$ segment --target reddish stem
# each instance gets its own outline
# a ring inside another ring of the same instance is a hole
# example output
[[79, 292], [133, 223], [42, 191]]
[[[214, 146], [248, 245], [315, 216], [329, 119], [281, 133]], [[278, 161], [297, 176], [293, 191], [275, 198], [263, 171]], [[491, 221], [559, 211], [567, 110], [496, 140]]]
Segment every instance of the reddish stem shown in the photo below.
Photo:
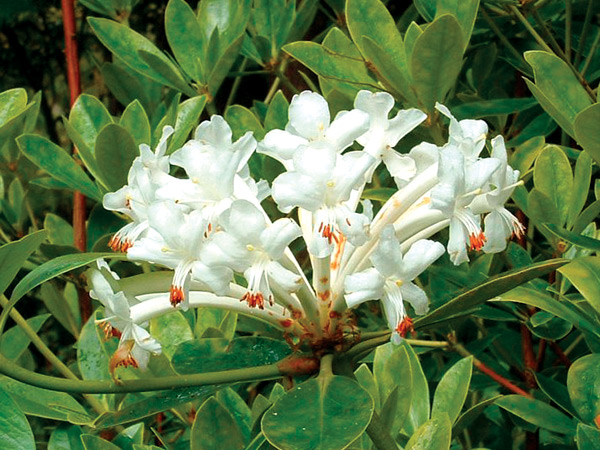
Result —
[[551, 348], [558, 357], [561, 363], [565, 365], [567, 369], [568, 368], [569, 368], [572, 364], [570, 360], [563, 351], [561, 347], [554, 341], [550, 341], [549, 344]]
[[483, 373], [487, 375], [494, 380], [507, 389], [516, 394], [524, 396], [529, 398], [533, 398], [532, 395], [517, 386], [509, 380], [500, 375], [492, 369], [487, 366], [482, 362], [475, 358], [473, 360], [473, 365], [479, 370]]
[[[65, 46], [65, 53], [67, 68], [67, 74], [70, 97], [70, 105], [72, 106], [81, 93], [81, 88], [80, 71], [76, 37], [76, 31], [74, 5], [74, 0], [61, 0]], [[74, 243], [75, 247], [81, 251], [85, 252], [87, 247], [86, 224], [86, 199], [84, 195], [79, 192], [75, 192], [73, 200], [73, 215]], [[91, 301], [86, 291], [82, 289], [78, 289], [80, 311], [83, 323], [87, 321], [91, 313]], [[73, 146], [73, 153], [78, 152]]]
[[524, 362], [526, 369], [524, 372], [524, 376], [528, 387], [533, 389], [537, 387], [534, 373], [537, 371], [537, 360], [533, 348], [532, 336], [530, 331], [525, 324], [521, 324], [522, 349], [523, 353]]

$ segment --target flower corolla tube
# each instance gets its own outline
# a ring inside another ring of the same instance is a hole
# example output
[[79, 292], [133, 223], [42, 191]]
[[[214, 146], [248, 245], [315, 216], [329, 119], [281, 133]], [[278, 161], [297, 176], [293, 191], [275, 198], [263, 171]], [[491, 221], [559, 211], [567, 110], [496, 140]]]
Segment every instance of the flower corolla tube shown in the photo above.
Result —
[[[161, 344], [147, 332], [148, 320], [174, 310], [209, 307], [231, 310], [265, 322], [281, 330], [296, 345], [308, 344], [314, 348], [342, 348], [357, 333], [352, 311], [366, 301], [380, 301], [394, 344], [413, 331], [413, 317], [427, 314], [430, 302], [419, 278], [445, 253], [455, 266], [467, 262], [474, 252], [496, 253], [505, 249], [507, 238], [522, 235], [524, 228], [505, 205], [519, 181], [519, 173], [510, 167], [502, 136], [491, 139], [490, 156], [485, 158], [488, 127], [482, 120], [457, 120], [445, 105], [436, 104], [437, 113], [428, 122], [449, 120], [448, 140], [443, 146], [423, 142], [409, 150], [400, 145], [402, 138], [428, 118], [418, 109], [397, 110], [392, 95], [382, 92], [359, 91], [352, 110], [339, 112], [332, 118], [327, 100], [317, 93], [306, 91], [292, 97], [286, 128], [269, 130], [260, 143], [246, 130], [237, 130], [238, 140], [223, 117], [215, 115], [198, 126], [193, 138], [167, 155], [167, 142], [174, 130], [166, 126], [155, 150], [143, 144], [129, 172], [128, 185], [104, 196], [104, 206], [132, 220], [114, 235], [109, 245], [116, 251], [126, 252], [128, 259], [146, 265], [145, 274], [121, 280], [102, 262], [88, 273], [93, 297], [104, 305], [102, 324], [107, 334], [121, 337], [114, 364], [147, 367], [149, 356], [161, 352]], [[251, 159], [275, 158], [283, 165], [281, 172], [269, 183], [255, 179]], [[375, 206], [364, 198], [370, 182], [391, 176], [397, 188]], [[446, 227], [449, 238], [445, 243], [440, 240]]]

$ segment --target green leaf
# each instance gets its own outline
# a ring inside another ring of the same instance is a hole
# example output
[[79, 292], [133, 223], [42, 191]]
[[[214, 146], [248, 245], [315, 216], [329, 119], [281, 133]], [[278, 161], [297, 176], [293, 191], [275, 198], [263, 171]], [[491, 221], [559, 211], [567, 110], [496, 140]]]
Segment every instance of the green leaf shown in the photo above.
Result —
[[76, 319], [69, 306], [65, 297], [57, 288], [53, 283], [44, 283], [41, 288], [41, 297], [46, 307], [52, 314], [55, 319], [68, 331], [76, 338], [79, 336], [80, 323], [80, 316]]
[[556, 300], [549, 295], [537, 289], [523, 286], [520, 286], [499, 297], [492, 299], [492, 301], [507, 301], [519, 303], [537, 307], [573, 324], [576, 327], [593, 335], [600, 337], [600, 332], [597, 326], [593, 324], [573, 305], [567, 302], [560, 302]]
[[446, 413], [453, 424], [458, 417], [466, 399], [468, 393], [469, 385], [472, 373], [472, 365], [473, 357], [470, 356], [461, 360], [455, 364], [445, 373], [436, 389], [433, 402], [432, 414], [432, 418], [439, 417]]
[[222, 449], [241, 450], [245, 447], [244, 437], [238, 425], [228, 410], [218, 401], [214, 397], [210, 397], [201, 406], [197, 412], [191, 431], [191, 448], [199, 450], [218, 450]]
[[596, 103], [580, 111], [574, 119], [574, 132], [575, 138], [579, 145], [600, 165], [600, 131], [598, 124], [600, 121], [600, 103]]
[[99, 253], [82, 253], [60, 256], [41, 265], [26, 275], [16, 286], [11, 296], [11, 300], [19, 299], [31, 290], [43, 283], [59, 275], [86, 265], [100, 258], [124, 259], [128, 258], [126, 254], [109, 253]]
[[201, 401], [224, 386], [201, 386], [192, 388], [170, 390], [152, 394], [148, 398], [123, 406], [118, 411], [103, 413], [94, 423], [94, 427], [105, 428], [115, 426], [137, 421], [164, 411], [183, 405], [187, 403]]
[[404, 49], [404, 43], [393, 18], [383, 3], [379, 0], [347, 0], [346, 5], [346, 17], [348, 29], [354, 42], [367, 61], [379, 60], [379, 55], [373, 56], [372, 48], [365, 44], [364, 36], [377, 44], [386, 43], [382, 48], [387, 58], [406, 81], [408, 77], [408, 71], [406, 57]]
[[323, 46], [313, 42], [295, 42], [287, 45], [282, 49], [318, 75], [324, 78], [347, 82], [363, 86], [375, 86], [376, 82], [369, 74], [366, 67], [363, 62], [332, 51]]
[[289, 103], [280, 89], [273, 97], [269, 105], [264, 123], [264, 127], [265, 131], [269, 131], [273, 129], [284, 129], [288, 121], [288, 115]]
[[77, 357], [79, 370], [83, 379], [96, 380], [107, 380], [111, 379], [109, 368], [110, 355], [103, 338], [100, 334], [99, 327], [95, 320], [99, 318], [96, 311], [83, 327], [77, 345]]
[[444, 15], [435, 19], [416, 40], [414, 48], [409, 65], [413, 81], [413, 85], [420, 102], [426, 111], [433, 113], [435, 102], [443, 102], [448, 92], [454, 85], [461, 69], [464, 44], [461, 27], [452, 15]]
[[535, 85], [528, 80], [526, 81], [530, 89], [541, 105], [552, 118], [570, 135], [574, 138], [573, 123], [578, 113], [590, 105], [591, 101], [584, 89], [566, 63], [553, 54], [543, 51], [527, 51], [524, 55], [526, 61], [530, 64], [534, 71]]
[[81, 168], [65, 150], [43, 137], [31, 134], [21, 135], [16, 141], [23, 154], [37, 166], [47, 172], [52, 176], [62, 182], [68, 185], [71, 189], [79, 191], [86, 196], [98, 201], [102, 201], [102, 195], [97, 187]]
[[74, 139], [70, 132], [69, 135], [76, 145], [83, 146], [77, 141], [81, 140], [93, 155], [96, 139], [103, 127], [113, 122], [112, 117], [102, 102], [92, 95], [81, 94], [73, 105], [69, 114], [69, 123], [74, 131], [79, 135], [80, 139]]
[[278, 362], [292, 351], [285, 342], [265, 337], [252, 337], [248, 336], [231, 340], [218, 338], [209, 338], [184, 342], [178, 346], [172, 359], [173, 368], [180, 374], [203, 373], [215, 371], [265, 365]]
[[280, 450], [338, 450], [344, 448], [361, 435], [369, 424], [374, 408], [372, 397], [356, 382], [343, 376], [329, 376], [309, 380], [297, 386], [286, 393], [264, 414], [261, 425], [262, 431], [269, 442]]
[[600, 354], [590, 354], [576, 360], [569, 369], [567, 379], [567, 387], [572, 404], [581, 419], [585, 422], [598, 424], [600, 421], [600, 385], [597, 380], [600, 380]]
[[[187, 85], [181, 76], [178, 70], [168, 57], [155, 46], [151, 41], [124, 25], [111, 20], [99, 18], [88, 18], [88, 22], [94, 32], [102, 43], [113, 53], [120, 58], [130, 67], [140, 73], [164, 85], [179, 89], [180, 84]], [[155, 57], [157, 62], [162, 63], [164, 67], [168, 69], [179, 82], [179, 84], [174, 84], [171, 78], [167, 78], [164, 74], [151, 67], [139, 52], [143, 51]]]
[[2, 388], [18, 403], [20, 408], [25, 414], [39, 417], [62, 421], [68, 421], [74, 424], [90, 424], [92, 420], [83, 407], [71, 396], [63, 392], [52, 391], [33, 386], [5, 377], [1, 377], [2, 383]]
[[198, 316], [194, 326], [194, 335], [200, 338], [205, 335], [206, 331], [210, 329], [218, 330], [222, 333], [222, 337], [229, 339], [233, 338], [237, 322], [237, 315], [235, 312], [217, 308], [201, 308], [203, 309], [198, 311]]
[[[413, 367], [415, 359], [410, 356], [408, 347], [401, 347], [396, 349], [394, 344], [385, 344], [394, 350], [383, 364], [383, 370], [378, 370], [376, 380], [379, 387], [382, 406], [385, 407], [387, 403], [394, 394], [398, 397], [394, 408], [390, 411], [389, 428], [393, 435], [398, 433], [402, 429], [405, 424], [417, 395], [424, 395], [420, 367]], [[382, 420], [386, 420], [383, 408], [381, 415]], [[429, 394], [425, 392], [427, 399]]]
[[21, 411], [17, 403], [0, 386], [0, 405], [3, 405], [0, 409], [0, 448], [15, 450], [33, 450], [36, 448], [33, 434], [25, 415]]
[[475, 23], [476, 18], [479, 5], [479, 0], [438, 0], [436, 6], [436, 10], [435, 14], [436, 18], [446, 14], [451, 14], [458, 22], [463, 32], [464, 50], [468, 46]]
[[148, 117], [142, 105], [138, 100], [135, 100], [129, 104], [123, 113], [119, 122], [120, 125], [126, 129], [133, 138], [135, 145], [139, 147], [140, 144], [150, 144], [151, 140], [151, 131]]
[[540, 154], [536, 160], [534, 167], [534, 181], [535, 187], [548, 197], [552, 202], [556, 208], [559, 214], [560, 225], [565, 224], [569, 210], [573, 185], [573, 176], [568, 158], [562, 150], [556, 146], [547, 146]]
[[559, 272], [567, 278], [579, 291], [593, 308], [600, 313], [600, 257], [596, 256], [591, 257], [579, 258], [571, 262], [567, 265], [558, 270]]
[[193, 339], [193, 334], [189, 324], [181, 312], [176, 311], [154, 318], [150, 322], [150, 326], [149, 330], [151, 335], [161, 343], [162, 349], [166, 356], [171, 358], [177, 346], [182, 343]]
[[548, 430], [556, 432], [570, 435], [575, 433], [575, 423], [568, 417], [556, 409], [541, 401], [529, 398], [519, 395], [508, 395], [496, 400], [495, 404], [512, 413], [524, 420], [535, 425]]
[[377, 383], [367, 364], [363, 363], [355, 370], [354, 375], [359, 384], [370, 394], [374, 401], [374, 405], [376, 410], [380, 410], [380, 397]]
[[200, 116], [206, 104], [206, 95], [192, 97], [178, 105], [174, 127], [174, 133], [169, 142], [167, 152], [170, 153], [182, 147], [193, 128], [196, 126], [199, 121]]
[[494, 276], [478, 286], [467, 291], [459, 295], [424, 317], [416, 319], [414, 323], [416, 328], [423, 328], [441, 322], [450, 318], [459, 317], [468, 314], [472, 308], [508, 291], [519, 285], [527, 282], [544, 275], [566, 264], [569, 260], [559, 259], [554, 259], [534, 264], [527, 267], [520, 268]]
[[[30, 343], [30, 338], [25, 333], [20, 326], [16, 325], [9, 329], [3, 334], [1, 343], [0, 344], [0, 352], [8, 359], [15, 361], [20, 357], [27, 348]], [[43, 314], [27, 319], [27, 323], [34, 332], [38, 332], [42, 326], [50, 316], [49, 314]]]
[[592, 238], [571, 232], [568, 231], [553, 224], [543, 224], [548, 230], [561, 239], [567, 242], [577, 246], [597, 251], [600, 251], [600, 240]]
[[50, 243], [57, 245], [73, 245], [73, 229], [70, 223], [61, 217], [51, 213], [47, 213], [44, 219], [44, 228], [47, 232], [47, 236]]
[[264, 137], [265, 131], [256, 115], [248, 109], [240, 105], [233, 105], [226, 109], [224, 117], [226, 121], [230, 124], [233, 134], [233, 139], [236, 140], [242, 136], [248, 131], [252, 131], [254, 136], [257, 140], [261, 140]]
[[[237, 424], [243, 436], [245, 441], [249, 440], [251, 433], [252, 418], [250, 409], [243, 398], [230, 387], [226, 387], [226, 388], [219, 390], [216, 395], [218, 402], [228, 410]], [[274, 401], [286, 392], [281, 384], [275, 384], [270, 395], [270, 400]]]
[[524, 111], [538, 104], [536, 98], [503, 98], [497, 99], [477, 101], [466, 103], [452, 108], [452, 113], [458, 119], [478, 119], [482, 118], [516, 113]]
[[502, 396], [497, 396], [484, 400], [470, 408], [461, 415], [456, 422], [452, 430], [453, 435], [458, 435], [464, 430], [468, 428], [480, 415], [487, 407], [489, 405], [495, 402], [495, 401]]
[[233, 41], [224, 51], [210, 72], [207, 85], [208, 85], [208, 90], [212, 97], [215, 97], [219, 88], [235, 62], [239, 55], [244, 36], [240, 36], [237, 40]]
[[571, 404], [567, 388], [564, 384], [546, 376], [536, 371], [535, 375], [538, 386], [548, 397], [570, 415], [573, 416], [577, 416]]
[[600, 431], [596, 428], [591, 427], [581, 423], [577, 425], [576, 441], [578, 450], [600, 450]]
[[191, 7], [183, 0], [170, 0], [165, 11], [165, 30], [167, 39], [175, 57], [181, 66], [192, 79], [205, 83], [207, 82], [206, 75], [201, 72], [201, 66], [199, 62], [205, 58], [204, 54], [206, 45], [202, 30]]
[[139, 151], [133, 137], [123, 126], [115, 124], [109, 124], [103, 128], [98, 137], [96, 143], [96, 159], [102, 178], [109, 190], [115, 191], [127, 184], [127, 176], [134, 159], [139, 155]]
[[404, 448], [404, 450], [446, 450], [450, 448], [451, 434], [451, 424], [447, 415], [443, 414], [441, 416], [432, 418], [419, 427], [414, 433]]
[[405, 348], [410, 359], [411, 377], [412, 382], [411, 391], [411, 404], [407, 420], [404, 424], [404, 428], [409, 436], [423, 425], [430, 418], [430, 401], [428, 384], [418, 357], [410, 345], [403, 341], [401, 346]]
[[93, 435], [87, 434], [81, 434], [81, 440], [83, 443], [85, 450], [121, 450], [117, 446], [99, 437]]
[[0, 93], [0, 128], [9, 121], [23, 112], [27, 105], [27, 92], [22, 88], [14, 88]]
[[55, 428], [50, 437], [48, 444], [48, 450], [84, 450], [84, 448], [80, 437], [82, 433], [80, 426], [61, 424], [56, 428]]
[[8, 287], [31, 254], [38, 249], [41, 244], [46, 238], [47, 234], [44, 229], [30, 234], [17, 241], [11, 242], [0, 247], [0, 292], [5, 292]]
[[580, 152], [576, 163], [573, 180], [573, 189], [571, 195], [571, 200], [568, 215], [567, 224], [569, 228], [571, 228], [584, 207], [589, 193], [593, 161], [587, 152]]

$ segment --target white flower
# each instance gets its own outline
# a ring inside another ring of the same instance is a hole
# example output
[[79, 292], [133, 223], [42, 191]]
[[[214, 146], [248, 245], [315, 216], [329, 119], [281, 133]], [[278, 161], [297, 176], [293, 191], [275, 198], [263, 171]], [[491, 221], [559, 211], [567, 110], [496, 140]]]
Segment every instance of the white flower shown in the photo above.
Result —
[[[184, 169], [190, 179], [181, 179], [170, 177], [170, 181], [157, 192], [158, 197], [171, 200], [203, 210], [203, 214], [210, 225], [217, 218], [220, 213], [229, 207], [235, 192], [236, 183], [245, 184], [238, 174], [246, 172], [247, 163], [256, 147], [256, 140], [252, 137], [252, 132], [248, 132], [232, 144], [232, 130], [221, 116], [213, 115], [211, 119], [200, 124], [195, 133], [195, 139], [188, 142], [180, 149], [174, 152], [170, 158], [170, 163]], [[250, 189], [245, 185], [245, 190]]]
[[314, 143], [310, 146], [302, 146], [295, 152], [293, 160], [294, 170], [279, 175], [274, 181], [272, 187], [272, 196], [281, 211], [288, 212], [296, 206], [314, 213], [313, 236], [307, 244], [309, 252], [320, 259], [331, 254], [334, 244], [340, 240], [342, 234], [355, 246], [361, 245], [367, 240], [368, 217], [352, 211], [345, 203], [350, 197], [351, 191], [363, 185], [365, 181], [365, 174], [373, 162], [373, 158], [362, 151], [350, 152], [340, 155], [325, 143]]
[[[354, 104], [355, 108], [367, 112], [370, 118], [369, 130], [363, 135], [357, 138], [357, 142], [364, 146], [364, 150], [376, 159], [377, 165], [382, 159], [390, 173], [398, 183], [406, 182], [414, 176], [417, 170], [415, 162], [410, 156], [403, 155], [393, 150], [394, 146], [406, 135], [426, 119], [427, 115], [418, 109], [400, 110], [393, 119], [387, 118], [394, 105], [394, 100], [392, 96], [385, 92], [372, 93], [363, 89], [357, 94]], [[369, 174], [369, 180], [376, 166], [375, 164]]]
[[188, 307], [190, 274], [209, 285], [213, 290], [222, 292], [228, 287], [232, 274], [229, 269], [222, 267], [208, 267], [200, 261], [200, 253], [206, 237], [206, 222], [200, 211], [195, 210], [187, 214], [183, 212], [181, 208], [173, 202], [163, 201], [152, 205], [148, 212], [148, 221], [151, 228], [145, 237], [137, 241], [128, 251], [128, 259], [146, 261], [160, 264], [175, 270], [172, 285], [170, 289], [170, 299], [173, 306], [180, 305], [185, 311]]
[[459, 121], [453, 116], [447, 107], [437, 102], [435, 108], [445, 116], [450, 119], [449, 132], [449, 144], [456, 146], [463, 154], [468, 163], [475, 162], [485, 145], [486, 135], [488, 131], [488, 127], [485, 121], [481, 120], [475, 120], [467, 119]]
[[[161, 345], [141, 326], [132, 321], [130, 306], [139, 302], [134, 298], [129, 298], [121, 291], [115, 292], [111, 283], [100, 270], [92, 269], [88, 273], [88, 278], [92, 287], [90, 293], [91, 297], [101, 302], [105, 308], [105, 318], [100, 321], [105, 325], [104, 329], [106, 334], [120, 337], [119, 348], [111, 361], [111, 368], [112, 372], [117, 367], [131, 365], [145, 370], [151, 353], [156, 355], [161, 353]], [[99, 264], [99, 268], [108, 266]]]
[[394, 330], [393, 341], [398, 341], [399, 337], [403, 337], [412, 328], [412, 322], [406, 312], [404, 301], [409, 302], [417, 315], [422, 315], [428, 311], [428, 300], [424, 291], [411, 281], [417, 277], [445, 252], [442, 244], [429, 240], [420, 240], [414, 243], [403, 257], [393, 226], [387, 226], [382, 232], [379, 245], [370, 257], [373, 267], [361, 272], [347, 276], [344, 285], [346, 293], [345, 297], [348, 307], [352, 308], [368, 300], [382, 299], [389, 327]]
[[231, 206], [221, 217], [220, 223], [224, 231], [215, 232], [211, 237], [211, 241], [204, 248], [202, 254], [203, 261], [208, 265], [213, 266], [224, 265], [238, 272], [243, 273], [248, 283], [247, 293], [241, 298], [251, 307], [258, 307], [263, 310], [265, 298], [272, 305], [274, 297], [269, 283], [275, 283], [290, 293], [300, 287], [301, 279], [299, 275], [293, 273], [286, 269], [277, 261], [281, 259], [285, 250], [292, 241], [301, 235], [300, 227], [290, 219], [280, 219], [268, 225], [263, 213], [256, 208], [252, 203], [244, 200], [236, 200]]
[[173, 128], [165, 125], [162, 135], [154, 153], [147, 144], [140, 144], [140, 156], [135, 158], [128, 174], [128, 184], [115, 192], [104, 194], [103, 205], [105, 209], [121, 212], [134, 220], [120, 229], [109, 241], [109, 246], [115, 251], [119, 250], [124, 252], [128, 250], [139, 237], [146, 231], [148, 226], [147, 217], [147, 210], [150, 204], [155, 201], [156, 191], [167, 178], [169, 169], [168, 158], [165, 154], [168, 139], [173, 132]]
[[484, 219], [486, 242], [482, 250], [487, 253], [496, 253], [502, 251], [506, 248], [508, 238], [513, 236], [521, 237], [525, 231], [523, 226], [515, 216], [504, 207], [518, 182], [520, 172], [511, 168], [507, 162], [507, 154], [503, 137], [497, 135], [492, 141], [492, 157], [501, 162], [500, 167], [492, 175], [490, 181], [494, 188], [491, 192], [485, 193], [475, 198], [471, 207], [474, 212], [490, 212]]
[[297, 149], [302, 146], [307, 146], [315, 142], [325, 143], [336, 152], [340, 153], [352, 144], [354, 140], [366, 132], [369, 125], [369, 116], [364, 112], [356, 109], [351, 111], [341, 111], [331, 123], [329, 108], [325, 99], [319, 94], [308, 91], [304, 91], [292, 98], [289, 109], [289, 121], [285, 130], [273, 130], [267, 133], [259, 148], [259, 152], [266, 154], [280, 161], [290, 171], [294, 155]]
[[441, 151], [438, 172], [439, 184], [433, 188], [431, 195], [431, 206], [443, 212], [450, 220], [450, 234], [447, 248], [452, 262], [457, 265], [469, 260], [466, 248], [468, 240], [470, 249], [481, 250], [485, 243], [486, 237], [480, 227], [480, 216], [474, 214], [469, 208], [470, 203], [479, 192], [481, 187], [487, 182], [492, 174], [500, 165], [500, 161], [493, 158], [482, 159], [467, 165], [465, 156], [457, 147], [450, 145]]

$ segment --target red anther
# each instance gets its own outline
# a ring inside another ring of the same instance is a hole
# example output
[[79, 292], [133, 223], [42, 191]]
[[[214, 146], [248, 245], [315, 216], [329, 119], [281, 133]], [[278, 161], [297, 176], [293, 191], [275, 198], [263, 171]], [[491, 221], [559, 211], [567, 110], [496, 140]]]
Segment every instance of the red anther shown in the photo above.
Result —
[[396, 329], [400, 336], [404, 338], [407, 334], [409, 332], [414, 333], [413, 321], [412, 320], [409, 316], [405, 316], [402, 320], [398, 325]]
[[330, 311], [329, 313], [329, 317], [333, 319], [339, 319], [343, 316], [342, 315], [340, 312], [336, 311]]
[[177, 307], [185, 298], [184, 290], [180, 287], [171, 285], [170, 289], [170, 302], [173, 307]]
[[127, 239], [123, 242], [122, 243], [120, 249], [123, 253], [127, 252], [127, 250], [133, 246], [133, 243], [128, 239]]
[[480, 231], [477, 235], [473, 233], [469, 236], [470, 245], [470, 249], [473, 250], [477, 250], [477, 251], [481, 250], [485, 243], [487, 239], [482, 231]]
[[108, 243], [108, 245], [114, 252], [119, 251], [120, 248], [122, 244], [121, 245], [121, 240], [119, 239], [117, 234], [116, 234], [112, 236]]
[[281, 320], [280, 323], [284, 328], [288, 328], [292, 326], [293, 322], [293, 320], [291, 319], [283, 319], [285, 320]]
[[[257, 293], [246, 292], [240, 301], [246, 301], [249, 307], [253, 308], [257, 307], [262, 310], [264, 307], [264, 298], [263, 294], [259, 292]], [[270, 303], [272, 302], [272, 299], [269, 299]]]

